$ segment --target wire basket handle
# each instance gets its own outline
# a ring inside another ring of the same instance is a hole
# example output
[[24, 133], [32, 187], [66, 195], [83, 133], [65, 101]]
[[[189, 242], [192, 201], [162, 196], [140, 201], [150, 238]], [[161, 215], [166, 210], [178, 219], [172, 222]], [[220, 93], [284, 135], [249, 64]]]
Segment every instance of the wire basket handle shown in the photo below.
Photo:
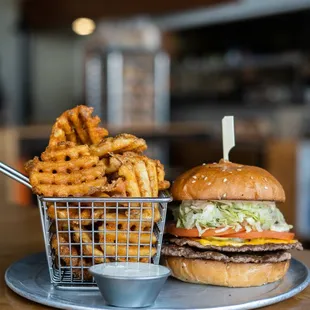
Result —
[[29, 179], [24, 175], [13, 168], [7, 165], [2, 162], [0, 162], [0, 172], [1, 172], [7, 176], [17, 181], [31, 189], [33, 188], [29, 182]]

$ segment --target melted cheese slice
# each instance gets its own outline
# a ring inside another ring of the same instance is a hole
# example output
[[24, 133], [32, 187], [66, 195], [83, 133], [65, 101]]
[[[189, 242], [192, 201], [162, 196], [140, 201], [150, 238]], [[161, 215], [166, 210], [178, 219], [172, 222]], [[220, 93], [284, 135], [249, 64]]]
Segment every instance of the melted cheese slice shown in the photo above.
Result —
[[208, 245], [219, 246], [231, 246], [238, 247], [246, 245], [254, 245], [275, 244], [292, 244], [297, 242], [297, 240], [291, 240], [271, 239], [262, 238], [256, 239], [250, 239], [246, 240], [243, 242], [239, 242], [232, 239], [226, 238], [222, 238], [226, 240], [217, 240], [220, 238], [215, 239], [209, 238], [211, 239], [197, 238], [191, 238], [192, 240], [197, 241], [202, 245], [204, 246]]

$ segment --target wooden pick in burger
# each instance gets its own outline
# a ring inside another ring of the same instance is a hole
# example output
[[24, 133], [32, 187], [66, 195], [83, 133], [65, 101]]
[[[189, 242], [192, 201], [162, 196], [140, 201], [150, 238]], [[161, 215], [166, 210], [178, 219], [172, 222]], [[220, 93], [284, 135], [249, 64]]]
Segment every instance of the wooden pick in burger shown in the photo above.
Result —
[[231, 149], [235, 146], [235, 142], [234, 123], [234, 117], [232, 116], [225, 116], [222, 120], [222, 133], [223, 153], [223, 157], [224, 161], [229, 161], [229, 153]]

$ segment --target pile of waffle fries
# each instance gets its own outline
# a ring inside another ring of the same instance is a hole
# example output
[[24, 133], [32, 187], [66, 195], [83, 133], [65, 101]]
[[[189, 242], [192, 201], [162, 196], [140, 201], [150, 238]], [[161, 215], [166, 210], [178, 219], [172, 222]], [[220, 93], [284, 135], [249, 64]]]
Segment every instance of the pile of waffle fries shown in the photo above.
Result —
[[[73, 109], [64, 112], [56, 121], [52, 128], [48, 146], [40, 157], [36, 157], [26, 163], [25, 167], [35, 194], [46, 197], [95, 197], [100, 198], [121, 197], [125, 198], [138, 197], [158, 197], [160, 191], [169, 188], [170, 184], [165, 179], [164, 168], [160, 161], [149, 158], [142, 153], [147, 149], [145, 140], [126, 133], [110, 138], [106, 129], [99, 126], [100, 120], [99, 116], [92, 116], [93, 108], [85, 106], [78, 106]], [[46, 203], [46, 212], [51, 224], [51, 229], [55, 232], [51, 237], [50, 244], [55, 254], [55, 264], [70, 267], [73, 277], [86, 279], [90, 277], [86, 269], [79, 268], [106, 261], [137, 261], [148, 262], [150, 257], [156, 255], [156, 248], [152, 246], [156, 243], [156, 237], [153, 231], [153, 224], [160, 220], [160, 213], [156, 204], [150, 203], [144, 203], [142, 207], [135, 203], [124, 202], [116, 205], [111, 202], [99, 202], [92, 203], [84, 202]]]

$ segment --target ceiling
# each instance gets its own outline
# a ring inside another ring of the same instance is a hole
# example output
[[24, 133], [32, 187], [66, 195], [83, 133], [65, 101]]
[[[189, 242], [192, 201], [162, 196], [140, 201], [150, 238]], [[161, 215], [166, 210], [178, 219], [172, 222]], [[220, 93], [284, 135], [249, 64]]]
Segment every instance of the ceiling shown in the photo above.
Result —
[[310, 7], [310, 0], [300, 0], [296, 1], [288, 0], [242, 0], [230, 2], [226, 5], [213, 6], [205, 9], [200, 8], [174, 14], [169, 14], [166, 16], [158, 16], [155, 21], [160, 25], [161, 29], [175, 30], [194, 28], [219, 24], [223, 24], [243, 20], [247, 20], [269, 16], [273, 16], [301, 11], [309, 11]]
[[67, 28], [71, 26], [72, 21], [79, 17], [88, 17], [97, 20], [103, 18], [127, 17], [137, 15], [154, 15], [167, 14], [192, 9], [197, 9], [227, 2], [238, 1], [236, 0], [156, 0], [152, 1], [142, 0], [116, 0], [112, 1], [94, 0], [21, 0], [21, 8], [23, 24], [33, 29]]

